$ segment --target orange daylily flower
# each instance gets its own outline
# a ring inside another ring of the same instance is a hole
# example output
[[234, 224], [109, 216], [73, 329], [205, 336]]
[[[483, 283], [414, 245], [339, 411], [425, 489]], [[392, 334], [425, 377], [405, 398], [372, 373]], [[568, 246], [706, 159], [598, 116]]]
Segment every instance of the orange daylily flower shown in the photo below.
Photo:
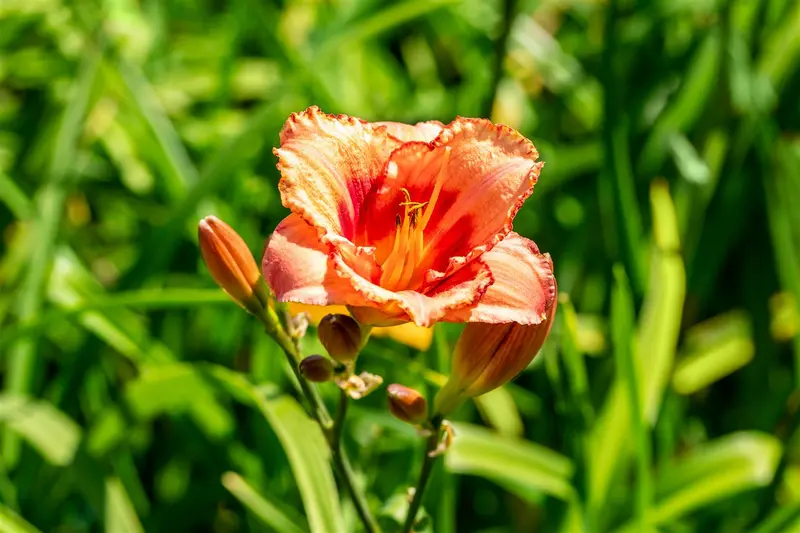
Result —
[[292, 211], [277, 227], [266, 247], [262, 265], [264, 276], [280, 301], [320, 305], [346, 305], [357, 320], [364, 324], [387, 326], [409, 322], [426, 328], [438, 321], [497, 323], [544, 324], [556, 292], [551, 260], [533, 242], [512, 232], [512, 220], [526, 198], [531, 194], [543, 165], [533, 144], [513, 129], [482, 119], [458, 118], [446, 126], [435, 121], [409, 125], [394, 123], [369, 123], [344, 115], [332, 116], [312, 107], [289, 118], [280, 134], [281, 147], [275, 151], [281, 176], [279, 187], [283, 204]]

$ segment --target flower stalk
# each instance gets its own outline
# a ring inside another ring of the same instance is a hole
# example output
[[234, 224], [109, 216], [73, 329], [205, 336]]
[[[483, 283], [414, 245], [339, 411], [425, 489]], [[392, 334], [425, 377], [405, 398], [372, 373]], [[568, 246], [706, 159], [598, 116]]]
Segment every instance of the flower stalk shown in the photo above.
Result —
[[304, 320], [289, 323], [290, 333], [282, 324], [274, 308], [270, 306], [266, 289], [259, 270], [244, 241], [231, 227], [215, 217], [207, 217], [199, 223], [198, 232], [202, 256], [214, 279], [231, 298], [253, 315], [263, 324], [266, 333], [275, 340], [284, 353], [287, 361], [300, 387], [300, 391], [305, 400], [307, 412], [319, 425], [330, 449], [333, 467], [340, 481], [350, 497], [367, 533], [380, 533], [380, 527], [371, 513], [365, 496], [358, 490], [352, 468], [341, 443], [341, 434], [347, 407], [347, 393], [343, 390], [335, 420], [333, 420], [318, 392], [300, 369], [304, 359], [299, 347], [299, 339], [305, 331]]
[[438, 451], [441, 438], [443, 419], [442, 415], [434, 415], [430, 422], [431, 427], [431, 431], [426, 441], [422, 466], [418, 480], [413, 490], [413, 494], [402, 530], [403, 533], [410, 533], [413, 529], [422, 501], [425, 489], [429, 480], [432, 470], [437, 458], [440, 454]]

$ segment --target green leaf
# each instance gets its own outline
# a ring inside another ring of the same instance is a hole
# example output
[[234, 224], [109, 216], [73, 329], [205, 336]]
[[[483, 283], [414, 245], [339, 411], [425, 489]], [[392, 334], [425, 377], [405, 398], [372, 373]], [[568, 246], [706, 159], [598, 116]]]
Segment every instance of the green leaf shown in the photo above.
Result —
[[236, 400], [256, 407], [264, 416], [276, 434], [285, 452], [302, 497], [311, 532], [345, 531], [336, 485], [330, 465], [330, 451], [319, 426], [311, 420], [299, 404], [292, 398], [285, 396], [274, 398], [267, 398], [264, 390], [254, 387], [243, 375], [215, 365], [205, 365], [204, 370], [206, 375], [217, 382], [219, 386], [232, 395]]
[[50, 404], [44, 401], [30, 399], [20, 395], [8, 394], [0, 394], [0, 421], [24, 439], [44, 457], [49, 463], [59, 466], [66, 466], [72, 462], [81, 438], [81, 429], [73, 420]]
[[115, 477], [108, 477], [105, 482], [105, 531], [108, 533], [143, 533], [144, 531], [128, 495], [123, 485], [119, 479]]
[[627, 400], [630, 406], [632, 437], [635, 443], [637, 473], [635, 486], [636, 490], [637, 516], [643, 529], [648, 519], [652, 496], [651, 463], [651, 444], [649, 427], [644, 421], [642, 385], [642, 361], [635, 348], [635, 338], [633, 334], [633, 322], [634, 316], [632, 296], [623, 268], [618, 264], [614, 269], [615, 282], [611, 302], [612, 328], [612, 339], [614, 347], [614, 354], [617, 371], [621, 376], [628, 395]]
[[653, 228], [655, 247], [652, 257], [651, 272], [640, 318], [637, 345], [637, 356], [643, 369], [644, 413], [645, 418], [652, 426], [656, 422], [664, 391], [671, 375], [680, 328], [686, 288], [686, 277], [682, 259], [679, 254], [679, 231], [675, 209], [666, 182], [658, 180], [651, 185], [651, 202], [653, 213]]
[[129, 404], [136, 415], [143, 418], [150, 418], [165, 412], [172, 413], [188, 413], [203, 431], [214, 439], [230, 434], [234, 426], [234, 422], [229, 412], [215, 399], [213, 389], [196, 367], [186, 364], [144, 366], [139, 378], [128, 385], [125, 394]]
[[747, 490], [767, 486], [772, 480], [782, 453], [782, 445], [776, 437], [758, 432], [738, 432], [698, 446], [685, 457], [662, 467], [657, 486], [657, 500], [651, 517], [654, 524], [665, 524], [677, 519], [694, 510]]
[[526, 441], [501, 435], [471, 424], [459, 423], [453, 425], [455, 432], [455, 437], [451, 447], [445, 455], [445, 466], [452, 472], [475, 475], [487, 478], [526, 499], [531, 500], [535, 499], [536, 494], [545, 493], [569, 502], [576, 494], [570, 482], [574, 467], [568, 458], [545, 447]]
[[[662, 467], [657, 486], [657, 497], [650, 516], [650, 526], [673, 523], [689, 513], [748, 490], [767, 486], [771, 483], [782, 453], [782, 446], [779, 440], [773, 436], [758, 432], [738, 432], [701, 445], [694, 449], [685, 457]], [[617, 533], [639, 531], [639, 525], [631, 522], [619, 529]]]
[[607, 395], [604, 403], [590, 434], [588, 448], [591, 452], [588, 457], [588, 508], [591, 513], [599, 513], [603, 510], [612, 481], [623, 459], [627, 457], [631, 449], [631, 442], [629, 437], [631, 424], [631, 406], [628, 400], [628, 393], [622, 379], [618, 376], [614, 381]]
[[0, 531], [7, 533], [39, 533], [39, 530], [18, 515], [13, 510], [2, 504], [0, 504]]
[[[84, 116], [89, 105], [101, 61], [101, 53], [93, 50], [85, 54], [80, 70], [60, 121], [54, 141], [46, 183], [36, 195], [35, 238], [33, 242], [28, 270], [19, 294], [18, 318], [22, 322], [31, 320], [40, 312], [46, 283], [50, 275], [67, 194], [67, 179], [77, 152], [77, 145], [82, 129]], [[38, 360], [36, 350], [36, 338], [24, 338], [11, 346], [5, 380], [5, 385], [11, 393], [25, 394], [29, 391]], [[11, 466], [17, 462], [19, 449], [18, 442], [14, 436], [3, 436], [3, 457]]]
[[222, 478], [222, 483], [229, 492], [264, 524], [277, 533], [302, 533], [307, 531], [307, 527], [300, 527], [297, 523], [297, 518], [293, 519], [288, 516], [274, 503], [270, 501], [260, 494], [244, 479], [239, 475], [233, 472], [226, 472]]
[[[11, 325], [0, 340], [0, 349], [18, 337], [38, 334], [63, 321], [75, 319], [83, 320], [91, 312], [113, 310], [123, 308], [133, 308], [143, 310], [154, 310], [215, 305], [234, 305], [229, 296], [219, 289], [183, 289], [179, 288], [147, 289], [107, 294], [99, 294], [92, 298], [70, 298], [63, 285], [64, 278], [62, 275], [60, 286], [51, 288], [56, 300], [66, 303], [63, 308], [40, 313], [35, 319], [24, 323]], [[106, 317], [114, 316], [106, 313]]]
[[513, 398], [507, 388], [501, 387], [486, 394], [474, 398], [474, 401], [482, 417], [501, 434], [509, 436], [521, 436], [524, 430], [523, 423], [519, 411]]
[[422, 3], [416, 0], [405, 0], [407, 1], [386, 4], [384, 8], [372, 14], [364, 19], [348, 25], [336, 25], [337, 32], [324, 41], [319, 47], [325, 57], [332, 57], [342, 48], [356, 46], [362, 42], [443, 7], [459, 3], [460, 0], [430, 0]]
[[257, 405], [277, 435], [288, 458], [302, 496], [311, 531], [344, 531], [344, 524], [340, 511], [340, 506], [336, 487], [330, 465], [328, 448], [319, 426], [308, 417], [301, 407], [294, 399], [285, 396], [272, 399], [268, 399], [257, 393]]
[[22, 220], [30, 218], [33, 214], [33, 207], [24, 193], [12, 179], [0, 170], [0, 201], [5, 204], [17, 219]]
[[800, 504], [793, 504], [779, 507], [774, 510], [761, 522], [757, 526], [750, 530], [750, 533], [795, 533], [800, 532]]
[[672, 382], [674, 389], [681, 394], [691, 394], [702, 389], [741, 368], [751, 361], [755, 354], [755, 348], [752, 338], [752, 328], [749, 317], [744, 313], [735, 311], [715, 317], [693, 327], [687, 332], [683, 357], [676, 367]]

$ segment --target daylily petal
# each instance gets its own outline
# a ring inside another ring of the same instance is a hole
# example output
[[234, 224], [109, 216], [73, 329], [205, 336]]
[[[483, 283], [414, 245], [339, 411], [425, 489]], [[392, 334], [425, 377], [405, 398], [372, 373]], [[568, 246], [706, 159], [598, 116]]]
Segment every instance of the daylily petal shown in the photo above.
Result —
[[292, 114], [285, 124], [280, 135], [281, 147], [273, 152], [279, 157], [278, 167], [282, 175], [279, 185], [283, 205], [299, 215], [322, 235], [329, 233], [352, 240], [364, 200], [373, 183], [381, 174], [388, 155], [402, 143], [388, 134], [387, 130], [345, 115], [334, 116], [323, 113], [316, 107], [310, 107], [305, 112]]
[[393, 152], [379, 186], [375, 187], [367, 203], [369, 207], [365, 214], [366, 239], [376, 246], [379, 263], [393, 240], [396, 216], [400, 214], [407, 190], [413, 202], [428, 202], [420, 211], [424, 226], [424, 253], [418, 266], [420, 273], [430, 269], [424, 281], [429, 284], [454, 272], [496, 244], [511, 230], [513, 218], [526, 198], [531, 194], [543, 164], [536, 162], [538, 153], [532, 143], [510, 128], [493, 124], [487, 120], [458, 118], [444, 129], [432, 143], [409, 142]]
[[385, 126], [389, 134], [393, 137], [403, 142], [417, 141], [426, 142], [433, 141], [441, 132], [445, 125], [438, 121], [427, 121], [412, 125], [394, 122], [378, 122], [373, 124], [380, 126]]
[[457, 310], [447, 314], [446, 320], [492, 323], [508, 323], [513, 322], [525, 325], [538, 324], [546, 319], [548, 310], [556, 297], [556, 283], [553, 272], [552, 262], [548, 254], [540, 254], [538, 248], [534, 242], [512, 232], [496, 246], [481, 256], [481, 261], [488, 265], [494, 278], [494, 282], [475, 306]]
[[299, 215], [291, 214], [280, 223], [269, 240], [262, 261], [262, 270], [267, 283], [275, 293], [280, 302], [298, 302], [316, 305], [341, 304], [361, 304], [363, 300], [347, 281], [338, 275], [330, 258], [330, 247], [321, 243], [315, 229], [304, 221]]
[[456, 310], [475, 305], [493, 282], [493, 277], [487, 265], [480, 261], [476, 261], [447, 279], [425, 294], [410, 290], [394, 292], [385, 289], [365, 279], [338, 257], [333, 257], [336, 270], [342, 277], [347, 279], [364, 300], [365, 304], [350, 304], [350, 311], [359, 322], [379, 326], [393, 326], [410, 320], [419, 326], [428, 327]]

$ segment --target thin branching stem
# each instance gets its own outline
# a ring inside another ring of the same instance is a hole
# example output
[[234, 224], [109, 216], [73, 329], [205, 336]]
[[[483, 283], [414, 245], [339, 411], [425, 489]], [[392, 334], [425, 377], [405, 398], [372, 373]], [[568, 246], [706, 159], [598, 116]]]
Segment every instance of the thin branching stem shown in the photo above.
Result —
[[423, 463], [420, 471], [420, 475], [417, 482], [402, 531], [405, 533], [411, 532], [416, 521], [417, 515], [421, 506], [424, 493], [426, 487], [433, 467], [438, 456], [434, 451], [438, 448], [441, 437], [442, 417], [437, 415], [431, 421], [432, 431], [427, 439], [424, 451]]
[[336, 422], [332, 419], [325, 405], [314, 386], [300, 374], [298, 365], [302, 359], [302, 355], [296, 342], [283, 328], [273, 310], [267, 309], [265, 316], [260, 317], [266, 328], [266, 332], [276, 341], [283, 351], [292, 370], [299, 384], [310, 415], [320, 426], [330, 449], [333, 467], [350, 498], [358, 515], [362, 522], [367, 533], [380, 533], [380, 527], [370, 511], [366, 497], [359, 489], [355, 481], [355, 475], [346, 453], [341, 445], [341, 433], [347, 406], [345, 393], [336, 414]]

